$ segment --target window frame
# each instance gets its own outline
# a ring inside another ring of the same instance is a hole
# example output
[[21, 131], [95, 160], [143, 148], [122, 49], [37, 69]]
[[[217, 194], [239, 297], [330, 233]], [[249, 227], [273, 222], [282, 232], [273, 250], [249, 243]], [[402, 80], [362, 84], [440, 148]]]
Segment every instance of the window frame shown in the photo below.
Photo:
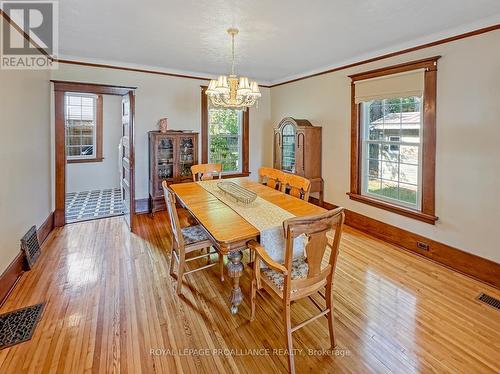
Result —
[[[242, 160], [241, 171], [237, 172], [229, 172], [223, 173], [223, 178], [242, 177], [250, 176], [249, 167], [249, 113], [250, 109], [247, 108], [247, 110], [242, 112], [242, 124], [241, 122], [242, 130], [241, 138], [242, 140], [241, 144]], [[208, 163], [208, 146], [209, 136], [208, 125], [209, 117], [208, 113], [209, 107], [208, 98], [205, 92], [206, 92], [207, 86], [201, 86], [201, 162], [204, 164]]]
[[[94, 133], [95, 145], [94, 143], [95, 151], [93, 157], [75, 156], [69, 158], [66, 156], [66, 164], [77, 163], [83, 163], [100, 162], [104, 161], [103, 154], [103, 96], [100, 94], [94, 94], [83, 92], [66, 92], [65, 95], [83, 96], [87, 97], [91, 96], [96, 98], [95, 119], [95, 135]], [[65, 132], [66, 130], [66, 105], [64, 102], [64, 118]], [[66, 155], [67, 153], [67, 146], [65, 143]]]
[[[353, 200], [434, 225], [438, 219], [435, 215], [435, 165], [436, 143], [436, 105], [437, 83], [437, 62], [440, 56], [436, 56], [428, 58], [368, 71], [348, 76], [351, 80], [351, 157], [350, 190], [347, 194]], [[421, 200], [419, 210], [392, 203], [363, 193], [361, 182], [363, 177], [362, 172], [362, 148], [363, 144], [361, 116], [362, 104], [355, 104], [355, 82], [368, 79], [410, 71], [424, 68], [424, 87], [422, 111], [421, 158], [420, 174], [421, 182]]]

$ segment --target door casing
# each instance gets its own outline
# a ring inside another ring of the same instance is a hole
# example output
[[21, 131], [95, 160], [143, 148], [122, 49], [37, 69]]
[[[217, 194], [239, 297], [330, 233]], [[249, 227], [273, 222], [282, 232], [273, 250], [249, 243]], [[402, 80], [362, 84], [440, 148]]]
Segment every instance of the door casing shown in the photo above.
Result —
[[[54, 223], [54, 227], [60, 227], [66, 225], [65, 210], [66, 182], [66, 149], [64, 107], [64, 96], [66, 92], [73, 92], [112, 95], [122, 96], [135, 93], [136, 87], [118, 86], [101, 84], [67, 81], [51, 80], [54, 86], [55, 124], [55, 200]], [[131, 231], [135, 225], [135, 182], [130, 185], [130, 196]], [[131, 154], [131, 163], [130, 167], [131, 171], [131, 181], [135, 181], [135, 164], [134, 166], [135, 154], [133, 145], [130, 150]], [[131, 132], [134, 133], [135, 111], [135, 100], [131, 100], [131, 113], [132, 117], [131, 126]]]

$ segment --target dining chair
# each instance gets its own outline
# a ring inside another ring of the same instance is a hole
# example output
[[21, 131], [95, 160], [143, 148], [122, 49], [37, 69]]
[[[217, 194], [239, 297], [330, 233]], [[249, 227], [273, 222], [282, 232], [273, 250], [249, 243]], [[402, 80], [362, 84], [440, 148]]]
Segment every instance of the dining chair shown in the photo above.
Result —
[[[170, 263], [170, 275], [175, 278], [174, 269], [174, 261], [178, 264], [177, 285], [176, 291], [179, 296], [181, 294], [182, 282], [184, 276], [197, 271], [209, 268], [218, 264], [219, 266], [221, 281], [224, 281], [224, 269], [223, 256], [219, 252], [210, 250], [212, 243], [210, 239], [201, 225], [195, 225], [181, 228], [175, 202], [176, 202], [175, 194], [167, 185], [166, 181], [162, 181], [162, 185], [166, 204], [169, 216], [173, 238], [173, 242]], [[208, 264], [192, 270], [186, 271], [188, 262], [205, 257], [209, 260]], [[192, 257], [186, 259], [186, 255], [196, 251], [201, 251], [206, 248], [207, 253]], [[210, 255], [218, 253], [218, 263], [210, 263]]]
[[280, 189], [285, 176], [283, 172], [280, 170], [267, 167], [262, 167], [258, 169], [259, 178], [259, 182], [268, 186], [274, 189]]
[[[250, 320], [255, 320], [256, 302], [256, 291], [263, 288], [269, 293], [282, 301], [283, 305], [283, 318], [288, 356], [289, 371], [295, 374], [292, 338], [292, 333], [322, 316], [327, 316], [331, 348], [335, 348], [333, 303], [333, 282], [338, 255], [344, 217], [343, 208], [338, 208], [319, 215], [304, 217], [297, 217], [286, 220], [283, 224], [286, 243], [284, 265], [273, 261], [262, 246], [254, 240], [250, 241], [247, 245], [255, 251], [251, 288], [251, 313]], [[291, 302], [308, 297], [322, 290], [326, 288], [325, 296], [326, 308], [316, 315], [292, 327], [291, 322]], [[302, 235], [306, 236], [305, 252], [303, 256], [292, 259], [294, 239]], [[328, 263], [322, 263], [325, 252], [328, 256]]]
[[284, 180], [281, 186], [281, 191], [289, 194], [303, 200], [308, 201], [311, 187], [311, 183], [309, 179], [299, 176], [294, 174], [284, 173]]
[[210, 180], [214, 178], [214, 174], [218, 174], [218, 179], [222, 179], [222, 164], [218, 163], [214, 163], [212, 164], [199, 164], [191, 166], [191, 171], [193, 178], [193, 182], [204, 180]]

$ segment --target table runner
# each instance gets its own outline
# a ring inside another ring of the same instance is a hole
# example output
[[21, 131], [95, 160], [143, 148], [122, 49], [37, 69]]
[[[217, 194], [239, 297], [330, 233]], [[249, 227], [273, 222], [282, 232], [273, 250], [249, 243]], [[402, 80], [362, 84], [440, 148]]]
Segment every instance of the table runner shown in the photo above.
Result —
[[[227, 205], [248, 222], [260, 231], [260, 243], [273, 260], [280, 263], [284, 263], [285, 242], [283, 228], [283, 222], [288, 219], [296, 216], [278, 206], [258, 196], [254, 202], [248, 205], [240, 203], [220, 190], [217, 185], [221, 180], [208, 180], [196, 182], [203, 188], [212, 194]], [[304, 255], [305, 241], [305, 236], [299, 236], [294, 241], [293, 258]]]

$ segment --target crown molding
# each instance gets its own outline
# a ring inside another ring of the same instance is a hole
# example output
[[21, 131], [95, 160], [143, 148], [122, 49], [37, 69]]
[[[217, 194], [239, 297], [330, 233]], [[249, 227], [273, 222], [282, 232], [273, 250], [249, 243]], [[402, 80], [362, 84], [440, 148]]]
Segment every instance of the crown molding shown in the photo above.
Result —
[[360, 56], [357, 58], [348, 60], [338, 64], [325, 67], [294, 75], [278, 80], [271, 82], [270, 87], [272, 88], [291, 83], [310, 78], [342, 70], [393, 57], [423, 49], [433, 47], [438, 45], [453, 42], [462, 39], [479, 35], [500, 29], [500, 15], [495, 17], [497, 23], [493, 24], [489, 23], [489, 26], [473, 29], [470, 31], [459, 33], [454, 29], [445, 33], [434, 34], [430, 37], [418, 39], [408, 43], [387, 49]]
[[[127, 71], [159, 75], [207, 81], [218, 78], [212, 74], [188, 71], [181, 70], [167, 69], [159, 67], [144, 65], [129, 64], [120, 62], [95, 59], [90, 59], [73, 56], [69, 56], [63, 55], [56, 60], [56, 62], [62, 64], [77, 65], [89, 67], [110, 69]], [[264, 82], [258, 81], [259, 87], [266, 88], [270, 87], [269, 82]]]

